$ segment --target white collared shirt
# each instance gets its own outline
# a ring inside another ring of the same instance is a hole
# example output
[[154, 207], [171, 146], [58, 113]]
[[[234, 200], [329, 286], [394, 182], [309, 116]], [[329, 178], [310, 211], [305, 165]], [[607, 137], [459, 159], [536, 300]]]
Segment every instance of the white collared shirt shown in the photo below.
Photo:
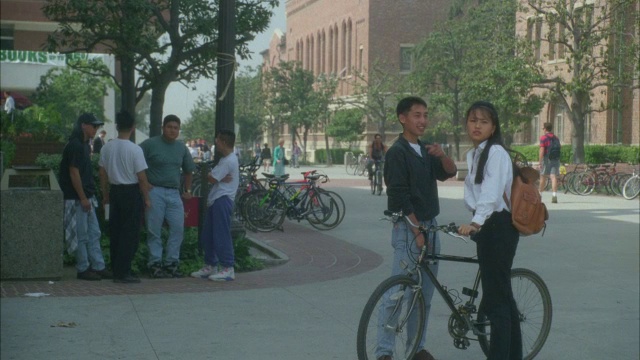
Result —
[[506, 193], [507, 199], [511, 198], [511, 188], [513, 180], [512, 163], [511, 159], [508, 153], [502, 146], [495, 144], [490, 148], [484, 171], [484, 181], [480, 184], [475, 184], [475, 180], [479, 159], [482, 152], [485, 148], [487, 141], [483, 141], [474, 151], [469, 151], [467, 155], [467, 162], [469, 170], [467, 177], [465, 179], [465, 186], [464, 199], [466, 207], [471, 211], [476, 211], [471, 221], [482, 226], [486, 220], [490, 217], [493, 212], [499, 212], [509, 208], [502, 197]]

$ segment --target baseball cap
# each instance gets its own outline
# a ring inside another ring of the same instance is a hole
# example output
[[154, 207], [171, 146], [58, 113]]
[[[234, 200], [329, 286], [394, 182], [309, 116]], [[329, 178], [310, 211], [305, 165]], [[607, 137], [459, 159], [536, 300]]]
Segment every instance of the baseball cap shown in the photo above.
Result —
[[78, 118], [78, 122], [80, 123], [94, 125], [102, 125], [105, 123], [102, 121], [98, 120], [94, 114], [90, 113], [84, 113]]

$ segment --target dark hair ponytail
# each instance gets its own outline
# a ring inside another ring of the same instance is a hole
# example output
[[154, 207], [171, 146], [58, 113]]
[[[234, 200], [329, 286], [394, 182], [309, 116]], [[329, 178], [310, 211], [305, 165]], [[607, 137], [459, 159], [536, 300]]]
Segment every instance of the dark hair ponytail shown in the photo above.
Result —
[[506, 149], [501, 134], [499, 118], [497, 111], [492, 103], [485, 101], [477, 101], [470, 106], [466, 113], [466, 121], [468, 121], [469, 115], [476, 110], [482, 110], [489, 116], [495, 128], [493, 134], [487, 139], [487, 143], [479, 158], [478, 166], [474, 182], [476, 184], [482, 184], [484, 177], [484, 172], [491, 146], [495, 144], [499, 145]]

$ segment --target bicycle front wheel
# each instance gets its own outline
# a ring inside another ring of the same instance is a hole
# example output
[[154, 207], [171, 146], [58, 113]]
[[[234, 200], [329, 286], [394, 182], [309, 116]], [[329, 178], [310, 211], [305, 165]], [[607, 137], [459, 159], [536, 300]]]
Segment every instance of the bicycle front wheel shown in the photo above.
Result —
[[357, 352], [359, 360], [375, 360], [384, 355], [389, 355], [395, 360], [404, 360], [411, 359], [416, 352], [423, 333], [425, 313], [425, 302], [420, 288], [415, 280], [405, 275], [398, 275], [383, 281], [375, 290], [366, 304], [360, 319], [357, 336]]
[[630, 178], [625, 182], [625, 183], [622, 190], [622, 193], [625, 199], [630, 200], [634, 199], [636, 197], [640, 194], [640, 177], [638, 176], [634, 176]]
[[[511, 270], [511, 279], [514, 298], [516, 302], [520, 318], [520, 323], [522, 339], [523, 355], [523, 360], [529, 360], [534, 358], [542, 348], [550, 331], [552, 316], [552, 306], [550, 294], [546, 285], [539, 275], [528, 269], [517, 268]], [[478, 337], [479, 343], [485, 355], [489, 355], [490, 339], [490, 335]], [[478, 323], [485, 324], [486, 316], [479, 312], [478, 315]], [[484, 333], [490, 333], [489, 326], [478, 326], [479, 330]]]

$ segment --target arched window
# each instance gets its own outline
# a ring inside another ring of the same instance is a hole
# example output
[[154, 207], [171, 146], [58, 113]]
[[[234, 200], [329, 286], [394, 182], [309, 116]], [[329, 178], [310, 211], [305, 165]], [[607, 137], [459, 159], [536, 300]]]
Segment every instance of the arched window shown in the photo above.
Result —
[[327, 62], [327, 67], [328, 73], [333, 73], [334, 69], [333, 68], [333, 47], [334, 37], [333, 33], [334, 33], [332, 26], [329, 29], [329, 41], [328, 45]]
[[341, 36], [342, 34], [341, 49], [340, 66], [339, 71], [341, 76], [346, 76], [346, 66], [347, 66], [346, 62], [347, 40], [347, 29], [346, 22], [342, 22], [342, 31]]
[[352, 55], [353, 51], [352, 46], [352, 38], [353, 40], [352, 31], [352, 24], [351, 19], [348, 20], [347, 31], [347, 66], [347, 74], [351, 74], [352, 70]]

